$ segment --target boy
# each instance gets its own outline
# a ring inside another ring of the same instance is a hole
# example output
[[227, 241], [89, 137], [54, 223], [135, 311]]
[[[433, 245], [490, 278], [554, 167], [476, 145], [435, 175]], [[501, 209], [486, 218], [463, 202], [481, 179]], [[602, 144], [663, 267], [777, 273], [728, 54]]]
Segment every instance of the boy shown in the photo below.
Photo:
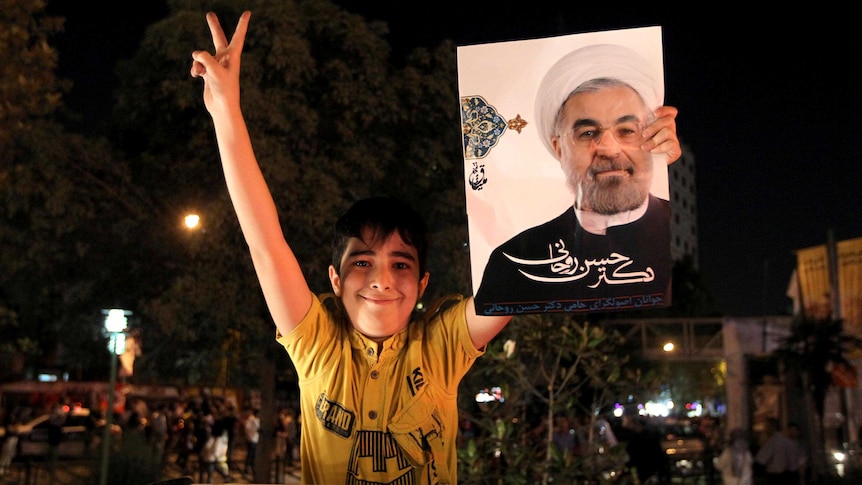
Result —
[[[491, 339], [511, 320], [511, 316], [477, 316], [471, 298], [460, 298], [446, 309], [429, 311], [424, 319], [409, 325], [412, 312], [430, 280], [425, 268], [426, 230], [418, 215], [404, 205], [385, 197], [359, 201], [338, 220], [330, 276], [334, 297], [313, 295], [280, 226], [276, 208], [257, 163], [240, 106], [239, 83], [240, 59], [251, 12], [244, 12], [229, 44], [214, 13], [206, 14], [216, 52], [194, 51], [191, 76], [204, 78], [204, 100], [214, 124], [226, 182], [270, 312], [277, 328], [277, 340], [285, 347], [298, 371], [301, 395], [300, 414], [305, 416], [300, 439], [302, 483], [456, 483], [457, 388], [461, 379]], [[680, 149], [675, 132], [675, 109], [670, 108], [643, 132], [650, 149], [663, 152]]]

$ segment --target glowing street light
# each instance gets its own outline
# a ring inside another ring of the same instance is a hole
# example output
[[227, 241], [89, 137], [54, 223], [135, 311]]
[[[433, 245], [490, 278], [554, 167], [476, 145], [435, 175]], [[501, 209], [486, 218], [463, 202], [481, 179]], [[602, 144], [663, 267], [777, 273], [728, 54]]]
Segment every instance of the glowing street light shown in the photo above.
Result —
[[191, 213], [185, 216], [184, 221], [185, 226], [189, 229], [195, 229], [199, 226], [200, 222], [200, 215]]
[[104, 322], [104, 327], [109, 337], [109, 349], [111, 353], [107, 408], [105, 412], [105, 425], [103, 443], [100, 479], [100, 485], [106, 485], [109, 465], [115, 388], [116, 384], [117, 364], [117, 358], [125, 352], [125, 331], [128, 322], [127, 317], [131, 312], [120, 309], [108, 309], [101, 312], [106, 315]]

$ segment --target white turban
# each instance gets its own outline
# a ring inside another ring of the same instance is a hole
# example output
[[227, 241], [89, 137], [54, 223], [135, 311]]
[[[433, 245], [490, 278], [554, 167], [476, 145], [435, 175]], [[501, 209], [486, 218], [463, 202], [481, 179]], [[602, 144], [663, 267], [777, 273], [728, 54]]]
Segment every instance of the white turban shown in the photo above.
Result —
[[664, 95], [662, 82], [653, 75], [655, 66], [640, 55], [629, 49], [620, 45], [600, 44], [580, 48], [568, 54], [555, 63], [548, 71], [539, 86], [535, 106], [535, 113], [538, 131], [542, 142], [556, 159], [551, 140], [554, 135], [556, 117], [563, 104], [575, 89], [585, 82], [599, 78], [611, 78], [625, 83], [635, 90], [649, 109], [654, 110], [662, 105]]

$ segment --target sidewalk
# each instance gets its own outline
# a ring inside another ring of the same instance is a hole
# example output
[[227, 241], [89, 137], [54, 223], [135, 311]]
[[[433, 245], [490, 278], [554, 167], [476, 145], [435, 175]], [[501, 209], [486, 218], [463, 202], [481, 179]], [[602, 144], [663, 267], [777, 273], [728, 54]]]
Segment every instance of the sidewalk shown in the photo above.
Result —
[[[100, 469], [98, 460], [92, 459], [84, 460], [58, 460], [53, 477], [48, 463], [43, 461], [23, 462], [14, 462], [8, 472], [0, 476], [0, 485], [92, 485], [98, 482]], [[244, 454], [237, 453], [231, 464], [229, 477], [225, 478], [215, 472], [212, 484], [244, 484], [261, 483], [251, 481], [252, 477], [245, 475], [241, 472], [244, 461]], [[271, 469], [270, 480], [262, 483], [271, 484], [299, 484], [299, 467], [282, 467], [277, 461], [273, 461]], [[197, 465], [196, 460], [191, 463], [196, 473], [185, 474], [175, 462], [175, 455], [171, 455], [162, 473], [162, 480], [184, 477], [192, 477], [192, 483], [199, 484], [200, 476], [196, 469]]]
[[[255, 484], [260, 483], [251, 481], [252, 477], [247, 475], [242, 472], [244, 460], [244, 454], [237, 450], [229, 467], [229, 477], [226, 478], [215, 472], [211, 483], [218, 484]], [[300, 484], [300, 469], [298, 465], [294, 467], [285, 467], [277, 461], [273, 461], [271, 466], [270, 475], [270, 481], [263, 482], [267, 484]], [[193, 484], [199, 484], [200, 474], [196, 469], [197, 464], [196, 460], [191, 463], [194, 473], [184, 474], [181, 469], [174, 461], [175, 456], [173, 454], [170, 461], [165, 467], [162, 478], [164, 480], [182, 477], [191, 477]]]

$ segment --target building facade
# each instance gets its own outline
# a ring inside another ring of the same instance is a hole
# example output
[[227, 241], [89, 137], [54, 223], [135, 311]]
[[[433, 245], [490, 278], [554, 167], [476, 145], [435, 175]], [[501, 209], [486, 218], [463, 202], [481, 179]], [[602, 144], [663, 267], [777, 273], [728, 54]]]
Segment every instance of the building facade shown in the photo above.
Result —
[[668, 167], [668, 179], [670, 200], [671, 220], [670, 230], [671, 234], [671, 253], [673, 261], [678, 261], [687, 255], [691, 255], [695, 268], [699, 268], [698, 259], [697, 191], [696, 182], [695, 158], [688, 146], [682, 144], [683, 153], [679, 160]]

